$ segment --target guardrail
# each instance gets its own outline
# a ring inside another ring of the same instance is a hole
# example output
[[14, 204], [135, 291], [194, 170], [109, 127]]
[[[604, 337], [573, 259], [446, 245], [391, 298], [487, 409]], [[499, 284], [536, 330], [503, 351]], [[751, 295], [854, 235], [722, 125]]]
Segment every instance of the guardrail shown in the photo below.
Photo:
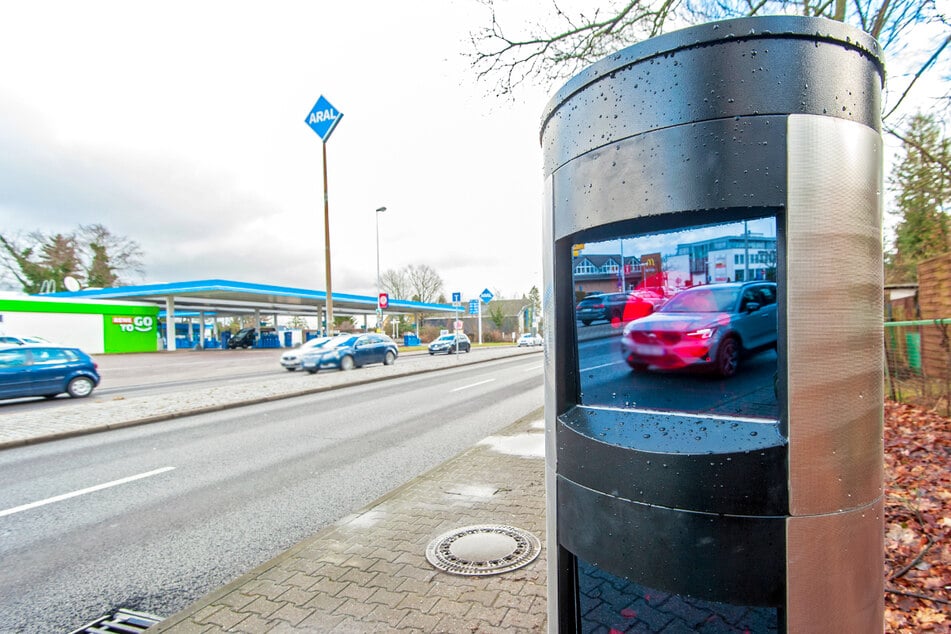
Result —
[[885, 322], [885, 366], [886, 396], [896, 401], [913, 403], [941, 412], [946, 416], [951, 416], [951, 334], [951, 318], [940, 319], [890, 322]]

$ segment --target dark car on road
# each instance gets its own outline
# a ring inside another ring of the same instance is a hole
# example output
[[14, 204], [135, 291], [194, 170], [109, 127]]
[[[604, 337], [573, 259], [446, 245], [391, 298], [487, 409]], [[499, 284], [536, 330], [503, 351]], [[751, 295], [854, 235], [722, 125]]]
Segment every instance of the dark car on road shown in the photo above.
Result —
[[375, 333], [368, 333], [360, 335], [340, 335], [325, 344], [304, 353], [301, 359], [301, 368], [312, 374], [321, 369], [332, 368], [347, 370], [374, 363], [393, 364], [398, 356], [398, 349], [396, 343], [386, 335]]
[[256, 340], [256, 328], [243, 328], [228, 339], [228, 349], [249, 348], [253, 347]]
[[97, 366], [89, 355], [79, 349], [55, 346], [27, 344], [21, 345], [0, 344], [0, 399], [40, 396], [52, 398], [63, 392], [74, 398], [87, 397], [100, 382]]
[[741, 355], [777, 346], [777, 285], [771, 281], [704, 285], [684, 290], [672, 298], [655, 313], [630, 323], [623, 329], [622, 350], [625, 360], [634, 371], [645, 370], [651, 367], [666, 369], [706, 366], [724, 378], [736, 374]]
[[450, 354], [458, 352], [470, 352], [471, 348], [471, 342], [467, 335], [463, 333], [447, 334], [442, 335], [428, 345], [428, 349], [430, 356], [439, 353], [443, 353]]
[[576, 306], [576, 317], [583, 325], [587, 326], [597, 321], [606, 321], [616, 325], [646, 316], [654, 312], [655, 307], [659, 302], [651, 301], [641, 293], [635, 292], [620, 292], [618, 293], [595, 294], [584, 297]]

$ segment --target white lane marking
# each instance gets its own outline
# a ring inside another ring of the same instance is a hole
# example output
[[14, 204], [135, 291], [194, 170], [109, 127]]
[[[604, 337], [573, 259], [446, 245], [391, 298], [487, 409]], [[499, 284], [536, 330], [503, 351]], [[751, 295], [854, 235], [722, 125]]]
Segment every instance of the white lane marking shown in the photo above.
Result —
[[532, 366], [522, 371], [524, 372], [530, 372], [535, 371], [544, 367], [543, 364], [538, 364], [540, 365]]
[[451, 393], [467, 389], [495, 381], [496, 379], [492, 378], [494, 379], [490, 379], [472, 384], [464, 386], [450, 390]]
[[617, 362], [612, 362], [595, 366], [584, 368], [581, 369], [581, 372], [585, 372], [611, 366], [622, 364], [624, 362], [616, 361]]
[[170, 466], [116, 480], [68, 493], [23, 505], [0, 511], [0, 517], [2, 517], [75, 497], [124, 484], [141, 479], [151, 477], [175, 469], [175, 467]]

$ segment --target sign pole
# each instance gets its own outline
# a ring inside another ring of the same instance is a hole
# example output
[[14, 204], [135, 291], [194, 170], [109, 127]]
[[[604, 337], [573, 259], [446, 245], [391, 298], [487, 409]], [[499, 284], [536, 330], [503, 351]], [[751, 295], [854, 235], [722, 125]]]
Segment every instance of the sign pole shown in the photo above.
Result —
[[333, 309], [329, 215], [327, 155], [326, 145], [331, 134], [344, 115], [337, 110], [321, 95], [305, 119], [305, 123], [320, 137], [322, 143], [324, 210], [325, 257], [326, 294], [326, 322], [327, 326], [325, 334], [332, 334], [334, 325], [333, 320]]
[[481, 346], [483, 342], [482, 335], [482, 303], [481, 298], [478, 304], [478, 337], [479, 343]]
[[324, 204], [325, 260], [326, 307], [326, 315], [327, 329], [324, 334], [327, 336], [332, 336], [334, 327], [333, 312], [330, 237], [329, 216], [328, 178], [327, 165], [327, 157], [326, 142], [322, 142], [323, 172]]

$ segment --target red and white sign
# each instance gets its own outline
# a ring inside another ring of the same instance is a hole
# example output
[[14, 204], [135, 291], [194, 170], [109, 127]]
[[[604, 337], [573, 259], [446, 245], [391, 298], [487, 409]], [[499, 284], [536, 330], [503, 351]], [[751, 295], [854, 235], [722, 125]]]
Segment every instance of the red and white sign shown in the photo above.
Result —
[[379, 308], [384, 309], [388, 307], [388, 293], [380, 293], [378, 299], [378, 304]]
[[454, 323], [454, 330], [459, 331], [463, 330], [464, 325], [462, 321], [463, 320], [456, 320]]

